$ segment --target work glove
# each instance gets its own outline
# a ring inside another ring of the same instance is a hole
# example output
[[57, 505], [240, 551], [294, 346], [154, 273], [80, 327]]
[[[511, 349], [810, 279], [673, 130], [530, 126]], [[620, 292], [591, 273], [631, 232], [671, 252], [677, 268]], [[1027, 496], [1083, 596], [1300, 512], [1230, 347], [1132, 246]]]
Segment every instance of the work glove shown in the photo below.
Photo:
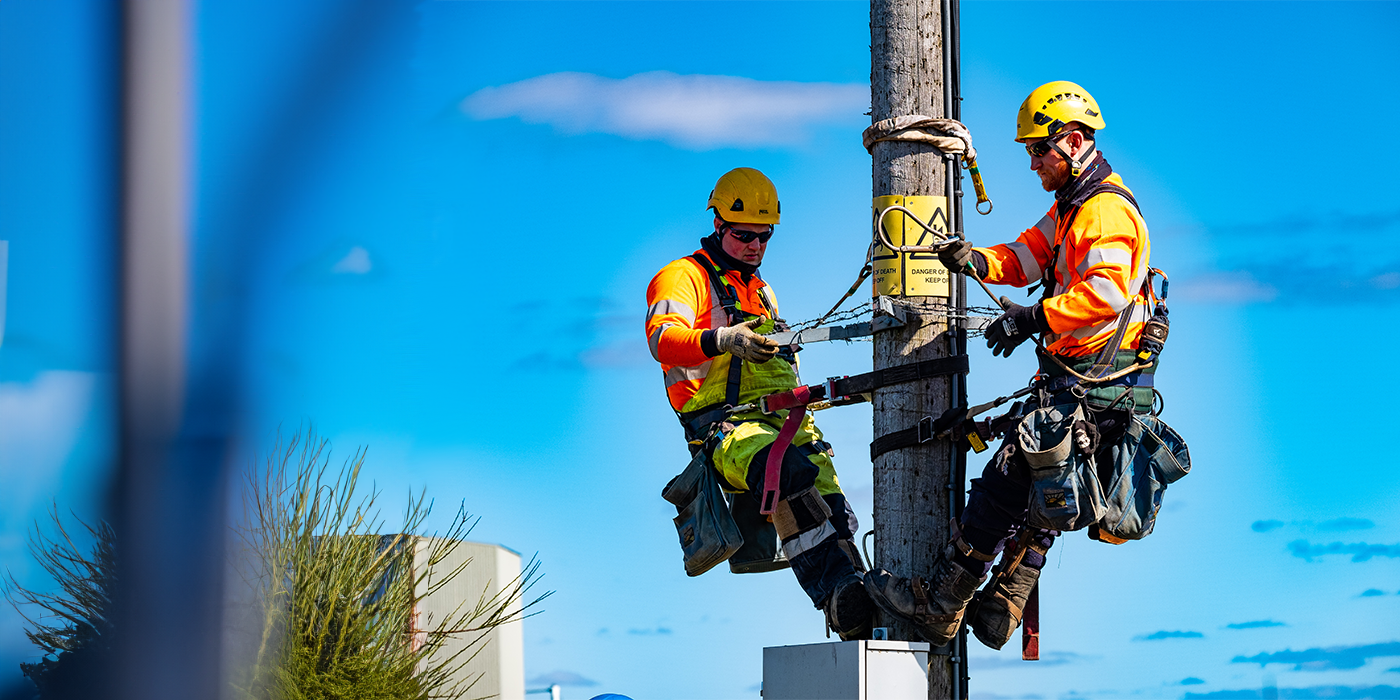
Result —
[[1014, 349], [1037, 332], [1047, 332], [1049, 328], [1046, 322], [1042, 306], [1039, 302], [1030, 306], [1019, 306], [1004, 296], [999, 300], [1005, 312], [995, 319], [986, 329], [987, 346], [992, 349], [993, 354], [1009, 357]]
[[763, 363], [775, 357], [780, 347], [777, 342], [753, 331], [768, 320], [761, 317], [736, 325], [717, 329], [714, 334], [715, 344], [720, 353], [730, 353], [746, 361], [758, 363]]
[[951, 241], [938, 250], [937, 254], [941, 262], [951, 271], [957, 273], [968, 273], [970, 263], [978, 278], [985, 278], [987, 267], [985, 256], [974, 250], [973, 243], [960, 239], [951, 239]]

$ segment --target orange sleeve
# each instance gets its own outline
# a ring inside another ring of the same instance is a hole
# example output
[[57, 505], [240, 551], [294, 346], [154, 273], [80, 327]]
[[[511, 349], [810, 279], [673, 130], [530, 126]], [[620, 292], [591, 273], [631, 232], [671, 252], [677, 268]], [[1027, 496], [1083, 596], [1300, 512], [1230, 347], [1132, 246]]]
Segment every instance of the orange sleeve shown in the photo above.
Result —
[[648, 308], [645, 326], [649, 349], [656, 360], [667, 366], [695, 366], [709, 359], [701, 347], [701, 337], [706, 329], [696, 328], [697, 310], [709, 313], [707, 281], [698, 267], [683, 260], [673, 261], [656, 274], [648, 286], [647, 295]]
[[1078, 282], [1043, 303], [1046, 319], [1054, 333], [1065, 333], [1106, 321], [1118, 315], [1138, 295], [1141, 278], [1145, 276], [1146, 246], [1146, 227], [1131, 205], [1118, 195], [1106, 194], [1093, 197], [1083, 205], [1070, 230], [1066, 234], [1064, 256], [1076, 267]]
[[1039, 281], [1046, 266], [1050, 264], [1056, 226], [1055, 211], [1054, 207], [1035, 225], [1022, 232], [1016, 242], [983, 248], [974, 248], [987, 260], [987, 282], [1022, 287]]

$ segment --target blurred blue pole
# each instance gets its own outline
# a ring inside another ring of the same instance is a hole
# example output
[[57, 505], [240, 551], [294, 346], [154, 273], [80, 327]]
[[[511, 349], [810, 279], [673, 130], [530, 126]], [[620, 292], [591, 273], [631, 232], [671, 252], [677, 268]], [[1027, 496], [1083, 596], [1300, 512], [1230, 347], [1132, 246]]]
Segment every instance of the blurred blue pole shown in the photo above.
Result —
[[188, 393], [190, 200], [191, 196], [191, 2], [187, 0], [126, 0], [123, 5], [120, 326], [120, 397], [121, 461], [114, 496], [120, 558], [115, 618], [116, 640], [112, 696], [133, 700], [195, 700], [218, 697], [223, 528], [222, 472], [227, 434], [227, 411], [215, 411], [216, 419], [190, 419], [186, 412], [193, 403], [209, 406], [209, 396], [191, 403]]
[[[326, 137], [326, 124], [364, 88], [362, 78], [392, 49], [404, 50], [415, 33], [415, 0], [326, 0], [326, 21], [305, 36], [316, 45], [305, 60], [290, 66], [294, 88], [273, 105], [268, 127], [248, 144], [246, 167], [206, 202], [205, 225], [195, 237], [191, 210], [196, 182], [193, 59], [196, 0], [123, 0], [123, 99], [120, 333], [121, 462], [112, 505], [121, 551], [115, 623], [119, 642], [112, 695], [123, 700], [200, 700], [219, 697], [224, 684], [220, 674], [227, 475], [243, 386], [250, 293], [267, 235], [313, 175], [309, 165], [347, 145]], [[195, 295], [196, 281], [213, 277], [229, 285], [216, 294]], [[204, 253], [195, 255], [196, 237]]]

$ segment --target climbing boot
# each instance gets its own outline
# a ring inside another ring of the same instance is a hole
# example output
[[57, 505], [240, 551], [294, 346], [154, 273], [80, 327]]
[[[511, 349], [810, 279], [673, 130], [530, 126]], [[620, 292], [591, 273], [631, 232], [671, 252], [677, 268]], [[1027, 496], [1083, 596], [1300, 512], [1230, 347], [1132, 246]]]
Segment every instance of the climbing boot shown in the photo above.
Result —
[[987, 586], [977, 593], [969, 608], [968, 623], [974, 634], [983, 644], [994, 649], [1001, 649], [1022, 622], [1025, 606], [1039, 578], [1051, 540], [1037, 541], [1028, 533], [1014, 550], [1003, 553], [1002, 560], [994, 571]]
[[887, 613], [912, 625], [923, 638], [935, 646], [945, 645], [956, 635], [967, 605], [986, 576], [977, 577], [952, 560], [950, 546], [935, 564], [933, 574], [926, 579], [916, 576], [911, 579], [898, 577], [882, 569], [877, 569], [865, 575], [865, 586], [872, 600]]
[[828, 629], [837, 633], [842, 641], [869, 639], [873, 625], [873, 619], [876, 608], [861, 579], [858, 575], [853, 574], [840, 581], [824, 607]]
[[968, 624], [977, 638], [988, 647], [999, 650], [1004, 646], [1021, 623], [1027, 601], [1040, 576], [1040, 569], [1020, 564], [1010, 574], [992, 578], [993, 582], [977, 594], [970, 608]]

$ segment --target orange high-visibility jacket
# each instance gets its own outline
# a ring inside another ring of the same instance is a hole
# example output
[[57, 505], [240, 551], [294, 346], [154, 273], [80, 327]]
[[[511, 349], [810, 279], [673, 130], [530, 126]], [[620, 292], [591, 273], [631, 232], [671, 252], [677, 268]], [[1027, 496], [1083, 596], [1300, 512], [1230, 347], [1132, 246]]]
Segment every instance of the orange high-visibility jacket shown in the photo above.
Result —
[[[698, 392], [708, 374], [712, 358], [702, 350], [701, 338], [705, 331], [728, 326], [728, 320], [706, 273], [694, 259], [687, 257], [673, 261], [661, 269], [652, 280], [647, 291], [648, 308], [645, 325], [649, 348], [653, 357], [662, 364], [668, 398], [673, 408], [678, 411]], [[777, 303], [772, 291], [756, 273], [746, 281], [741, 272], [730, 270], [723, 277], [735, 290], [739, 309], [748, 314], [777, 318]], [[700, 249], [697, 254], [709, 259], [709, 255]]]
[[[1044, 313], [1051, 331], [1042, 339], [1047, 350], [1058, 355], [1077, 357], [1099, 352], [1116, 332], [1119, 314], [1130, 304], [1134, 305], [1120, 350], [1137, 349], [1144, 324], [1152, 313], [1143, 286], [1149, 271], [1150, 246], [1147, 227], [1134, 205], [1117, 193], [1101, 192], [1084, 202], [1076, 217], [1072, 210], [1064, 219], [1073, 221], [1066, 227], [1058, 218], [1056, 205], [1034, 226], [1021, 233], [1016, 242], [978, 249], [987, 259], [986, 281], [1023, 287], [1041, 280], [1045, 267], [1054, 263], [1055, 284], [1050, 297], [1044, 301]], [[1104, 181], [1127, 189], [1118, 174], [1112, 173]], [[1057, 260], [1050, 260], [1056, 243], [1060, 246]]]

